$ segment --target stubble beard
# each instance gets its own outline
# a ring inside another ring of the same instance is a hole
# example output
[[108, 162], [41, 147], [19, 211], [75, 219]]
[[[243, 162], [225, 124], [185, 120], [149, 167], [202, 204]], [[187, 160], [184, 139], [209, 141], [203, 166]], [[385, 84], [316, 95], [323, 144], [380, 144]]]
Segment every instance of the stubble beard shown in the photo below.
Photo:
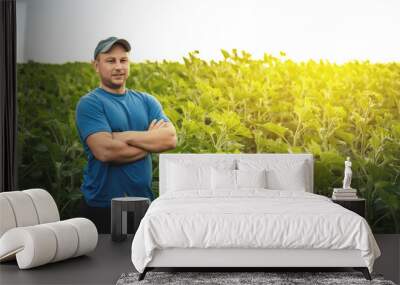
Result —
[[109, 88], [114, 90], [118, 90], [125, 86], [126, 81], [123, 81], [123, 83], [119, 84], [114, 83], [110, 80], [102, 80], [102, 84]]

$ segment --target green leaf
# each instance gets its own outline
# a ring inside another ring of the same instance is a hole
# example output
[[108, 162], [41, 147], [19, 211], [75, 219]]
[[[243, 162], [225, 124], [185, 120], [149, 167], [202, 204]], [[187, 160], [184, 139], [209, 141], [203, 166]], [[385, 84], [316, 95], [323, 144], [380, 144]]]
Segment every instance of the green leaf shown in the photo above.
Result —
[[48, 147], [46, 145], [42, 144], [39, 144], [35, 146], [34, 149], [39, 152], [46, 152], [48, 151]]
[[273, 133], [278, 135], [279, 136], [283, 137], [288, 130], [289, 129], [285, 127], [278, 124], [272, 123], [269, 122], [262, 125], [264, 129], [265, 129]]
[[230, 58], [230, 56], [228, 52], [226, 50], [222, 49], [221, 48], [221, 53], [222, 53], [225, 60]]

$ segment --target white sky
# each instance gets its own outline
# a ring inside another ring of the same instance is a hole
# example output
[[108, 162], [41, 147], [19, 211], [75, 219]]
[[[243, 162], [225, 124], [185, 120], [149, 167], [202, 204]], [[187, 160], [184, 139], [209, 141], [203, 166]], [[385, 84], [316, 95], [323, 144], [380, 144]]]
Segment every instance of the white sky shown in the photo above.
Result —
[[191, 51], [199, 49], [201, 59], [222, 59], [220, 48], [230, 50], [234, 48], [248, 51], [255, 57], [260, 57], [265, 52], [278, 55], [280, 50], [286, 52], [287, 57], [295, 60], [326, 59], [340, 63], [354, 59], [376, 62], [400, 61], [400, 0], [227, 0], [76, 0], [17, 0], [18, 32], [18, 58], [19, 62], [31, 59], [42, 62], [90, 61], [94, 48], [98, 41], [110, 35], [125, 37], [133, 46], [132, 59], [136, 61], [153, 60], [180, 60]]

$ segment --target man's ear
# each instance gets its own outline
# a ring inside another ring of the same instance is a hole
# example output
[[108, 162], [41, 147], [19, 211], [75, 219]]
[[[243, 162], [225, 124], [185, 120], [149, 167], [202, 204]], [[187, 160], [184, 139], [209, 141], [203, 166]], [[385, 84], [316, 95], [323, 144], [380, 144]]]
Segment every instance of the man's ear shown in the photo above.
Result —
[[98, 70], [98, 59], [96, 59], [92, 61], [93, 68], [95, 69], [96, 73], [100, 72]]

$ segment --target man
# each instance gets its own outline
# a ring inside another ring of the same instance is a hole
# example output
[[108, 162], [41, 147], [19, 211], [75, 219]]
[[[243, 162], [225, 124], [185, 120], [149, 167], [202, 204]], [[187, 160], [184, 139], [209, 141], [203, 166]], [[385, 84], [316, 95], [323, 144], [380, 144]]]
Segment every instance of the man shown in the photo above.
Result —
[[129, 75], [129, 53], [131, 47], [127, 40], [110, 37], [99, 42], [95, 49], [93, 65], [100, 78], [100, 86], [82, 97], [77, 104], [76, 113], [76, 122], [79, 135], [88, 159], [85, 169], [81, 189], [84, 195], [84, 201], [80, 202], [81, 215], [90, 219], [95, 223], [100, 233], [110, 233], [110, 213], [111, 199], [115, 197], [132, 196], [148, 197], [154, 199], [151, 189], [152, 173], [152, 163], [150, 153], [165, 151], [176, 147], [176, 130], [164, 113], [159, 102], [151, 95], [126, 88], [126, 81]]

